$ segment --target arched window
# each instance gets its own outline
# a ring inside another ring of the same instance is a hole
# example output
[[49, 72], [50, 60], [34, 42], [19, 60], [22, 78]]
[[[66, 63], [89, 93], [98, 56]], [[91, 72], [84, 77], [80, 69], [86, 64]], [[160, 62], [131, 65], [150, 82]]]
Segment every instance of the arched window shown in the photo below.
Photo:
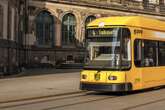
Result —
[[40, 46], [47, 47], [54, 46], [54, 34], [55, 36], [54, 31], [55, 30], [54, 27], [55, 23], [54, 25], [54, 19], [52, 15], [48, 12], [47, 11], [43, 11], [37, 16], [36, 21], [36, 30], [37, 44]]
[[75, 43], [75, 39], [76, 29], [75, 31], [76, 23], [76, 19], [74, 15], [70, 13], [69, 13], [65, 15], [64, 16], [62, 20], [62, 44], [65, 45], [74, 45]]
[[[85, 21], [85, 34], [86, 32], [86, 28], [88, 24], [92, 21], [96, 19], [96, 17], [92, 15], [90, 16], [88, 16]], [[86, 40], [85, 38], [84, 40]], [[86, 39], [86, 36], [85, 37]]]
[[2, 18], [0, 21], [0, 39], [3, 38], [3, 8], [0, 4], [0, 18]]
[[85, 26], [89, 25], [87, 24], [94, 20], [96, 19], [96, 17], [92, 15], [90, 16], [88, 16], [85, 21]]

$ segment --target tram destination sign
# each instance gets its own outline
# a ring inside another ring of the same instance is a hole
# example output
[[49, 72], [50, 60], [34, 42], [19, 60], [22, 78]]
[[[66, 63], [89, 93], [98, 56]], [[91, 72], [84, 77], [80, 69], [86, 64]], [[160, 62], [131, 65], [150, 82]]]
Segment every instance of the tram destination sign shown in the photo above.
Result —
[[117, 37], [117, 34], [118, 32], [116, 28], [109, 28], [105, 29], [89, 29], [88, 32], [88, 36], [89, 38], [94, 37]]

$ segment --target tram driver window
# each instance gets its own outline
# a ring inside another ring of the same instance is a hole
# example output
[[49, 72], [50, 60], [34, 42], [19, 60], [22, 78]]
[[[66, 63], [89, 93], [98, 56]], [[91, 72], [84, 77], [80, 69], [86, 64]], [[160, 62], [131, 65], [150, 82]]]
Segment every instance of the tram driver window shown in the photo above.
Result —
[[130, 41], [131, 34], [129, 29], [125, 28], [123, 28], [122, 33], [122, 52], [121, 56], [122, 60], [122, 67], [125, 68], [129, 68], [131, 65], [131, 39]]

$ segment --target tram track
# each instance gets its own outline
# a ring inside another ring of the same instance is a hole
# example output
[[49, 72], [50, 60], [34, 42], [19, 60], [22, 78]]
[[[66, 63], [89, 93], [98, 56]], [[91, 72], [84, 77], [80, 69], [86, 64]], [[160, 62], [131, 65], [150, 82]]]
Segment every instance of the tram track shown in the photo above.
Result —
[[[49, 101], [53, 101], [65, 99], [69, 98], [74, 97], [84, 96], [90, 93], [91, 92], [83, 91], [79, 91], [77, 92], [73, 92], [61, 94], [53, 95], [39, 97], [29, 98], [22, 99], [16, 100], [7, 101], [3, 102], [0, 102], [0, 109], [8, 108], [13, 107], [28, 105], [32, 104], [45, 102]], [[75, 96], [72, 96], [73, 95]]]
[[28, 98], [17, 99], [6, 101], [0, 101], [0, 105], [3, 104], [16, 102], [27, 101], [33, 100], [42, 99], [53, 97], [57, 97], [61, 96], [70, 95], [74, 94], [85, 93], [85, 91], [75, 91], [77, 92], [72, 92], [59, 94], [53, 95], [49, 95], [36, 97]]
[[[20, 102], [15, 102], [7, 103], [7, 106], [5, 102], [4, 105], [0, 104], [0, 110], [3, 109], [7, 109], [19, 107], [25, 106], [29, 106], [31, 105], [43, 103], [50, 102], [56, 102], [61, 101], [61, 102], [70, 99], [68, 100], [73, 99], [79, 98], [77, 99], [79, 99], [83, 98], [87, 100], [75, 102], [73, 101], [74, 102], [69, 102], [69, 100], [67, 104], [65, 103], [61, 105], [59, 105], [48, 107], [41, 110], [49, 110], [61, 108], [66, 107], [82, 104], [93, 102], [105, 100], [112, 98], [115, 98], [119, 96], [103, 96], [105, 97], [97, 95], [97, 93], [95, 92], [81, 92], [83, 93], [72, 94], [60, 96], [51, 97], [47, 98], [43, 99], [45, 98], [40, 99], [30, 100], [26, 101], [28, 100], [24, 100], [23, 102], [18, 101]], [[97, 97], [93, 97], [94, 94]]]
[[96, 99], [85, 101], [75, 103], [62, 105], [48, 108], [42, 110], [52, 110], [60, 108], [68, 107], [77, 105], [82, 104], [91, 103], [92, 102], [101, 101], [114, 98], [117, 98], [117, 96], [112, 96], [110, 97], [111, 96], [103, 98], [97, 99]]
[[125, 108], [121, 109], [122, 110], [130, 110], [142, 107], [147, 106], [151, 104], [153, 104], [165, 101], [165, 98], [163, 98], [161, 99], [152, 101], [141, 104], [136, 105]]
[[[102, 101], [110, 99], [113, 99], [121, 97], [121, 94], [120, 96], [116, 96], [112, 95], [114, 96], [109, 96], [98, 99], [86, 101], [79, 102], [75, 103], [69, 104], [58, 106], [50, 107], [42, 110], [52, 110], [64, 108], [71, 107], [77, 105], [79, 105], [93, 102]], [[132, 106], [125, 108], [119, 109], [122, 110], [130, 110], [145, 106], [152, 104], [161, 102], [165, 101], [165, 98], [161, 98], [163, 99], [152, 100], [154, 101], [149, 101], [145, 103]], [[130, 95], [135, 95], [133, 94], [127, 94], [127, 96]]]
[[[85, 91], [76, 93], [72, 94], [69, 94], [57, 96], [45, 98], [32, 100], [26, 100], [22, 102], [12, 102], [4, 104], [0, 104], [0, 110], [23, 110], [21, 109], [22, 107], [29, 108], [34, 107], [33, 110], [49, 110], [64, 109], [69, 107], [80, 106], [84, 104], [96, 102], [109, 100], [110, 99], [114, 99], [118, 98], [123, 97], [123, 95], [115, 94], [109, 94], [94, 92]], [[127, 110], [140, 109], [138, 108], [143, 107], [157, 103], [165, 101], [165, 98], [159, 98], [161, 99], [157, 99], [153, 100], [153, 99], [149, 101], [149, 100], [143, 103], [136, 104], [128, 106], [129, 107], [122, 108], [119, 110]], [[133, 94], [129, 94], [126, 96], [131, 95]], [[42, 105], [41, 107], [39, 106]]]

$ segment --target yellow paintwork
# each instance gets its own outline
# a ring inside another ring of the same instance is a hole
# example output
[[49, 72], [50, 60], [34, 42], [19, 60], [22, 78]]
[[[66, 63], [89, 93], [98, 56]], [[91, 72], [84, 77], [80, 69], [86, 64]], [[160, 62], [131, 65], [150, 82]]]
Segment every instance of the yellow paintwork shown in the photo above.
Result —
[[[81, 72], [81, 76], [84, 75], [88, 76], [87, 77], [87, 79], [82, 79], [81, 77], [81, 82], [96, 83], [125, 83], [126, 82], [125, 77], [125, 72], [117, 71], [95, 71], [89, 70], [85, 70]], [[109, 80], [108, 77], [110, 76], [116, 76], [117, 78], [117, 80]], [[100, 74], [100, 79], [98, 80], [95, 79], [95, 74]]]
[[[87, 75], [87, 79], [82, 79], [81, 77], [81, 82], [92, 83], [131, 83], [133, 87], [133, 90], [137, 90], [147, 88], [153, 87], [161, 85], [165, 85], [165, 66], [157, 67], [142, 67], [144, 68], [136, 67], [134, 64], [134, 40], [137, 39], [144, 39], [160, 41], [165, 41], [165, 22], [153, 19], [137, 16], [127, 16], [125, 17], [113, 17], [101, 18], [97, 19], [90, 23], [89, 23], [87, 28], [100, 28], [119, 27], [125, 27], [130, 29], [131, 33], [131, 50], [132, 56], [131, 54], [132, 60], [131, 59], [132, 62], [131, 69], [127, 71], [98, 71], [100, 72], [93, 70], [84, 70], [81, 72], [81, 76], [83, 75]], [[98, 73], [101, 75], [100, 80], [96, 81], [94, 78], [94, 76], [97, 72]], [[117, 76], [117, 80], [109, 80], [108, 77], [110, 75]], [[100, 22], [104, 22], [104, 27], [99, 27], [99, 23], [102, 23]], [[135, 30], [140, 30], [143, 32], [141, 33], [135, 34]]]
[[88, 24], [88, 28], [96, 26], [97, 27], [98, 27], [100, 23], [104, 22], [105, 26], [105, 27], [107, 26], [111, 26], [116, 25], [123, 26], [121, 25], [126, 26], [137, 27], [149, 29], [156, 30], [165, 31], [165, 22], [154, 19], [149, 18], [140, 16], [125, 16], [121, 17], [121, 16], [119, 17], [110, 17], [100, 18], [95, 20]]

